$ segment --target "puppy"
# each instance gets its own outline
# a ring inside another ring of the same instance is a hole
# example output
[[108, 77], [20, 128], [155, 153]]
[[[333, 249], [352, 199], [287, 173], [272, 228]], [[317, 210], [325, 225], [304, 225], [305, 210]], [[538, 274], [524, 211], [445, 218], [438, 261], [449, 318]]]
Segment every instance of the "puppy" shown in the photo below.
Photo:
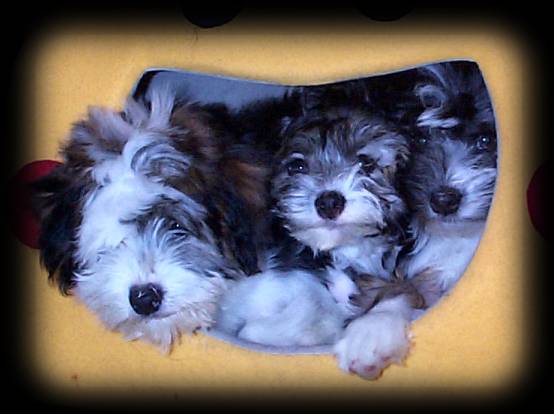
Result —
[[[417, 274], [428, 274], [417, 283], [424, 283], [423, 280], [434, 280], [438, 285], [420, 285], [422, 294], [427, 295], [427, 305], [431, 306], [454, 285], [469, 263], [481, 237], [492, 200], [496, 178], [497, 158], [496, 130], [492, 105], [483, 79], [476, 64], [467, 62], [453, 62], [428, 66], [422, 73], [430, 80], [417, 86], [415, 90], [425, 108], [417, 120], [418, 128], [429, 130], [429, 139], [418, 143], [409, 173], [404, 179], [406, 200], [413, 214], [410, 229], [414, 241], [411, 250], [400, 264], [401, 273], [410, 278]], [[443, 257], [449, 257], [448, 264], [444, 263]], [[437, 278], [429, 276], [429, 272], [437, 274]]]
[[122, 113], [100, 108], [89, 109], [88, 117], [73, 126], [68, 142], [62, 149], [63, 165], [35, 184], [37, 211], [41, 221], [40, 254], [43, 265], [64, 294], [72, 292], [110, 329], [121, 332], [127, 340], [141, 339], [168, 351], [180, 334], [211, 326], [214, 322], [216, 304], [232, 279], [246, 273], [253, 260], [245, 259], [250, 249], [249, 225], [241, 220], [245, 210], [241, 196], [222, 180], [219, 167], [228, 138], [224, 132], [223, 111], [175, 101], [168, 90], [153, 90], [148, 101], [129, 99]]
[[[382, 118], [372, 115], [371, 110], [346, 99], [335, 102], [326, 99], [330, 91], [325, 89], [304, 91], [305, 115], [291, 120], [285, 128], [281, 147], [276, 157], [273, 178], [271, 184], [271, 195], [275, 201], [274, 210], [291, 236], [316, 253], [328, 253], [334, 266], [339, 269], [353, 268], [356, 272], [367, 273], [386, 278], [392, 273], [402, 226], [399, 224], [405, 211], [405, 206], [396, 188], [396, 173], [407, 161], [409, 152], [407, 140]], [[328, 88], [340, 88], [335, 85]]]
[[[310, 88], [293, 92], [287, 99], [287, 111], [273, 111], [281, 115], [280, 122], [269, 122], [269, 133], [277, 139], [266, 145], [256, 129], [249, 137], [256, 147], [265, 149], [274, 148], [272, 175], [269, 185], [274, 214], [282, 228], [287, 230], [286, 236], [277, 242], [280, 246], [272, 259], [275, 263], [251, 280], [239, 282], [221, 301], [217, 327], [240, 338], [267, 345], [286, 346], [333, 344], [339, 337], [347, 321], [356, 315], [356, 310], [349, 302], [349, 297], [358, 291], [348, 272], [370, 273], [386, 279], [393, 271], [400, 238], [400, 219], [404, 211], [404, 204], [396, 190], [396, 173], [408, 158], [408, 142], [382, 119], [372, 115], [368, 109], [359, 105], [353, 106], [352, 91], [358, 93], [359, 89], [347, 84]], [[248, 120], [255, 119], [250, 108]], [[276, 134], [276, 123], [281, 125], [280, 132]]]
[[[476, 64], [461, 62], [433, 65], [421, 71], [422, 82], [416, 84], [413, 90], [422, 110], [412, 121], [413, 136], [418, 138], [413, 142], [414, 148], [410, 165], [403, 179], [405, 199], [413, 215], [410, 226], [413, 242], [407, 252], [400, 258], [396, 273], [404, 287], [397, 290], [398, 295], [386, 298], [375, 304], [371, 302], [371, 310], [348, 326], [344, 336], [335, 347], [341, 368], [369, 379], [377, 378], [385, 367], [392, 363], [401, 363], [410, 349], [408, 330], [410, 321], [422, 312], [416, 308], [430, 307], [453, 286], [468, 265], [481, 237], [492, 200], [496, 176], [496, 133], [492, 108], [483, 80]], [[423, 302], [414, 303], [405, 292], [407, 286], [417, 290]]]

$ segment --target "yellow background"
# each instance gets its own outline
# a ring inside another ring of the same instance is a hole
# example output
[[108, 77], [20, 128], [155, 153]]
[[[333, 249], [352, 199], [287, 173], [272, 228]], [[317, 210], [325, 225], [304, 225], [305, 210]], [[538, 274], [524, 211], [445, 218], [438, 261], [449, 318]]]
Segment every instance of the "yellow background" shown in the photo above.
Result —
[[56, 158], [58, 146], [68, 132], [71, 123], [84, 114], [88, 105], [105, 105], [120, 108], [128, 92], [146, 67], [169, 67], [291, 84], [312, 84], [401, 69], [444, 59], [473, 59], [479, 63], [492, 94], [501, 139], [498, 186], [487, 229], [473, 262], [451, 295], [413, 326], [414, 345], [405, 366], [391, 366], [377, 382], [367, 382], [339, 371], [332, 356], [273, 356], [246, 351], [204, 336], [185, 337], [169, 356], [162, 356], [154, 347], [138, 342], [127, 343], [117, 334], [105, 330], [91, 313], [72, 297], [62, 297], [55, 287], [48, 285], [36, 251], [20, 246], [23, 258], [20, 277], [29, 282], [28, 302], [21, 307], [30, 320], [27, 325], [30, 356], [27, 375], [35, 379], [50, 395], [63, 397], [85, 395], [95, 390], [171, 390], [176, 393], [197, 390], [223, 389], [241, 395], [260, 389], [286, 392], [291, 395], [324, 388], [359, 391], [369, 398], [387, 390], [416, 390], [423, 395], [428, 391], [482, 390], [488, 393], [501, 392], [524, 377], [528, 351], [526, 346], [525, 257], [534, 239], [525, 210], [525, 190], [531, 171], [522, 160], [526, 137], [523, 78], [528, 68], [523, 65], [528, 58], [525, 44], [506, 28], [495, 26], [410, 26], [403, 23], [371, 23], [363, 17], [352, 18], [346, 26], [332, 21], [265, 22], [258, 25], [241, 16], [225, 26], [204, 31], [180, 21], [161, 25], [97, 25], [67, 21], [42, 28], [23, 51], [19, 59], [29, 99], [22, 115], [30, 143], [20, 165], [33, 160]]

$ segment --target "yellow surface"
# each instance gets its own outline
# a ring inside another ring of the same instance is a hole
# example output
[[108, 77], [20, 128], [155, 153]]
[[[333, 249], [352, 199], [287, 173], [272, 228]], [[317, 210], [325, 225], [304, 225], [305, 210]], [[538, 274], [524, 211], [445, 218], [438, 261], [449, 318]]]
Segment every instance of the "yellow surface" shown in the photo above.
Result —
[[120, 107], [138, 77], [147, 67], [170, 67], [292, 84], [310, 84], [384, 72], [456, 57], [476, 60], [480, 65], [493, 96], [501, 139], [500, 168], [497, 190], [487, 230], [472, 264], [451, 295], [414, 325], [415, 344], [405, 366], [392, 366], [377, 382], [367, 382], [339, 371], [332, 356], [272, 356], [246, 351], [204, 336], [185, 337], [169, 357], [146, 344], [126, 342], [117, 334], [106, 331], [89, 312], [73, 298], [63, 297], [46, 280], [46, 274], [38, 267], [38, 252], [22, 247], [21, 277], [30, 282], [29, 302], [21, 306], [29, 321], [25, 327], [29, 349], [28, 374], [52, 396], [88, 395], [92, 390], [171, 390], [176, 394], [199, 390], [224, 389], [236, 395], [251, 395], [255, 389], [299, 395], [309, 390], [359, 391], [370, 399], [387, 390], [416, 390], [420, 396], [433, 391], [480, 390], [489, 393], [504, 392], [524, 376], [527, 355], [525, 318], [527, 309], [524, 292], [525, 259], [535, 240], [525, 212], [525, 188], [532, 172], [522, 160], [527, 138], [522, 102], [526, 102], [522, 81], [528, 56], [523, 43], [507, 29], [491, 26], [423, 28], [394, 24], [369, 24], [364, 17], [354, 18], [346, 26], [326, 21], [253, 24], [241, 16], [223, 27], [209, 30], [196, 29], [184, 23], [145, 26], [94, 26], [68, 22], [44, 28], [23, 50], [19, 60], [30, 97], [23, 117], [30, 143], [20, 165], [33, 160], [56, 157], [58, 145], [68, 132], [71, 123], [84, 114], [88, 105], [96, 104]]

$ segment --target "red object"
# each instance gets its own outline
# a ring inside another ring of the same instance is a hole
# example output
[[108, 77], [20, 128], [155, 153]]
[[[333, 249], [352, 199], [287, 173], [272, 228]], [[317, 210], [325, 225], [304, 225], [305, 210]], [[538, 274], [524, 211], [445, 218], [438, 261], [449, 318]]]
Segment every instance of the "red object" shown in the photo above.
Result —
[[21, 168], [18, 172], [12, 179], [10, 183], [10, 214], [12, 231], [19, 241], [29, 247], [37, 249], [40, 230], [39, 224], [33, 213], [31, 205], [31, 192], [30, 183], [48, 174], [62, 163], [52, 160], [38, 160], [30, 163]]
[[549, 163], [543, 163], [535, 172], [527, 188], [527, 205], [530, 219], [534, 227], [545, 239], [549, 240], [549, 234], [547, 234], [546, 214], [546, 190], [547, 172], [550, 168]]

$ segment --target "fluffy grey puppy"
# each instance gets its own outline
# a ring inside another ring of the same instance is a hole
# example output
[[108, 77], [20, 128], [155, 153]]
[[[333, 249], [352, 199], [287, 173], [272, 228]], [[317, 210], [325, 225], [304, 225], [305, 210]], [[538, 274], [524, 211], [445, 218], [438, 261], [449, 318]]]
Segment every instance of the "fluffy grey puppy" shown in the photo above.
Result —
[[210, 222], [219, 218], [205, 202], [214, 188], [211, 184], [217, 175], [213, 167], [213, 158], [218, 156], [218, 129], [214, 127], [211, 113], [191, 104], [178, 104], [168, 90], [154, 90], [148, 103], [129, 99], [122, 112], [99, 108], [90, 109], [87, 118], [75, 125], [62, 152], [64, 164], [48, 176], [35, 184], [37, 208], [41, 221], [40, 251], [43, 264], [64, 293], [71, 292], [101, 320], [107, 328], [121, 332], [127, 339], [142, 339], [167, 351], [180, 334], [211, 326], [214, 322], [216, 304], [231, 279], [241, 274], [238, 263], [222, 253], [222, 246], [234, 246], [225, 238], [218, 239]]
[[[423, 80], [415, 86], [414, 91], [421, 104], [421, 112], [414, 121], [413, 128], [416, 138], [411, 162], [403, 181], [407, 204], [413, 213], [410, 229], [413, 239], [411, 247], [401, 259], [396, 272], [400, 278], [400, 283], [408, 284], [417, 290], [423, 299], [425, 307], [431, 306], [452, 288], [470, 262], [480, 240], [493, 196], [496, 176], [496, 133], [492, 108], [485, 86], [477, 65], [465, 62], [431, 65], [422, 71]], [[407, 355], [409, 348], [409, 322], [421, 313], [402, 288], [399, 295], [383, 299], [367, 313], [348, 326], [344, 336], [335, 347], [340, 366], [344, 369], [368, 378], [377, 378], [383, 369], [391, 363], [400, 363]]]

